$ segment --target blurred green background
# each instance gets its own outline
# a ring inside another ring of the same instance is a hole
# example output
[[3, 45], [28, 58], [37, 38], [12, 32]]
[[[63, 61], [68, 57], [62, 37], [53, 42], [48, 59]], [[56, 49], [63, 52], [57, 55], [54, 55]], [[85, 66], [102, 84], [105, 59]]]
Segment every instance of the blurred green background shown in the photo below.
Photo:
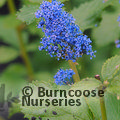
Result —
[[[2, 83], [6, 84], [6, 97], [10, 90], [12, 92], [12, 96], [18, 96], [19, 92], [23, 86], [25, 86], [29, 81], [34, 80], [46, 81], [50, 80], [54, 82], [53, 77], [57, 71], [61, 68], [67, 69], [69, 66], [68, 62], [64, 60], [59, 61], [55, 58], [51, 58], [45, 51], [39, 51], [38, 48], [41, 39], [44, 35], [40, 29], [37, 29], [37, 25], [38, 21], [35, 18], [34, 12], [38, 9], [39, 5], [42, 0], [0, 0], [0, 86]], [[97, 50], [96, 57], [91, 60], [89, 56], [85, 55], [77, 61], [79, 64], [77, 67], [81, 78], [92, 77], [97, 74], [101, 74], [100, 72], [103, 64], [107, 59], [117, 54], [120, 54], [120, 49], [116, 48], [115, 44], [115, 40], [120, 39], [120, 31], [119, 22], [117, 22], [117, 19], [120, 14], [120, 7], [119, 0], [109, 0], [103, 4], [103, 0], [60, 0], [65, 4], [64, 9], [72, 14], [76, 20], [76, 23], [79, 25], [81, 29], [92, 41], [93, 50]], [[13, 1], [14, 6], [11, 5]]]

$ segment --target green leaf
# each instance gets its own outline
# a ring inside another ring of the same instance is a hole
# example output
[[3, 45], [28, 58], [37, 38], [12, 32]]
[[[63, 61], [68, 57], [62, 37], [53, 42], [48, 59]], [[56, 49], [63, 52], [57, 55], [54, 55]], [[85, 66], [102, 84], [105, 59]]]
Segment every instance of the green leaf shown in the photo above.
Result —
[[101, 115], [100, 102], [99, 97], [93, 97], [95, 98], [90, 97], [85, 99], [87, 100], [86, 101], [89, 107], [89, 108], [91, 111], [93, 115], [96, 120], [101, 120]]
[[45, 36], [44, 35], [44, 32], [42, 32], [42, 29], [37, 28], [37, 26], [38, 22], [36, 21], [35, 21], [28, 26], [28, 30], [29, 30], [31, 34], [35, 34], [36, 36], [36, 34], [40, 36], [41, 37]]
[[28, 25], [34, 21], [35, 19], [35, 13], [37, 10], [38, 8], [39, 10], [39, 5], [29, 5], [27, 6], [22, 6], [24, 7], [19, 10], [21, 11], [17, 13], [17, 18], [22, 21], [27, 23]]
[[26, 70], [24, 66], [20, 64], [10, 64], [2, 73], [0, 76], [0, 87], [2, 83], [3, 84], [5, 85], [5, 101], [6, 101], [9, 94], [10, 93], [12, 93], [12, 97], [14, 97], [18, 96], [21, 89], [22, 88], [27, 84], [26, 80], [27, 81], [26, 75], [27, 76]]
[[2, 46], [0, 48], [0, 64], [3, 63], [1, 64], [9, 62], [15, 59], [19, 56], [19, 52], [16, 50], [10, 47]]
[[110, 5], [111, 1], [112, 1], [114, 0], [110, 0], [103, 4], [103, 0], [93, 0], [89, 2], [85, 2], [85, 3], [80, 5], [78, 8], [74, 8], [71, 13], [72, 13], [72, 15], [76, 18], [76, 22], [80, 27], [83, 31], [84, 30], [86, 29], [95, 27], [95, 25], [97, 21], [97, 18], [98, 20], [101, 16], [101, 13], [103, 9], [109, 5]]
[[35, 42], [33, 43], [28, 44], [26, 48], [28, 52], [33, 52], [38, 50], [38, 45], [40, 45]]
[[[16, 29], [21, 22], [15, 18], [17, 17], [13, 15], [8, 15], [6, 16], [0, 17], [0, 27], [1, 25], [0, 30], [0, 39], [1, 37], [0, 41], [4, 42], [5, 43], [13, 46], [18, 49], [19, 49], [19, 40], [18, 35]], [[23, 31], [22, 33], [23, 41], [25, 44], [28, 42], [28, 36], [27, 32]]]
[[47, 83], [47, 80], [49, 84], [51, 80], [54, 81], [53, 76], [54, 75], [52, 75], [48, 72], [39, 72], [35, 74], [37, 80], [46, 81]]
[[[44, 101], [42, 106], [35, 106], [37, 107], [33, 106], [21, 106], [22, 111], [25, 115], [25, 117], [29, 118], [30, 120], [32, 116], [33, 118], [33, 116], [38, 118], [39, 116], [42, 117], [43, 120], [45, 120], [47, 118], [55, 120], [53, 119], [58, 118], [56, 119], [60, 120], [61, 117], [65, 115], [67, 116], [67, 115], [63, 110], [62, 108], [51, 106], [47, 107], [46, 108], [45, 103]], [[38, 95], [37, 88], [39, 87], [43, 87], [48, 90], [54, 90], [55, 88], [56, 87], [52, 88], [54, 87], [49, 83], [43, 82], [35, 81], [31, 84], [28, 85], [31, 86], [34, 92], [34, 94], [30, 97], [33, 99], [42, 99], [44, 98], [39, 98]], [[48, 99], [53, 100], [51, 99], [55, 99], [57, 98], [51, 97], [47, 98], [45, 95], [44, 99]], [[53, 115], [52, 111], [58, 112], [57, 113], [57, 115]], [[71, 117], [73, 116], [68, 115]], [[45, 111], [46, 109], [46, 113]]]
[[120, 101], [119, 99], [118, 101], [116, 96], [112, 94], [106, 93], [105, 96], [105, 103], [107, 114], [107, 119], [110, 120], [119, 120], [120, 118]]
[[102, 67], [102, 69], [101, 73], [104, 80], [104, 81], [108, 80], [108, 82], [111, 82], [111, 80], [117, 72], [118, 70], [118, 68], [120, 64], [120, 56], [115, 56], [111, 58], [106, 61]]
[[[106, 109], [107, 116], [107, 120], [119, 120], [120, 116], [119, 111], [120, 113], [120, 100], [117, 100], [117, 96], [114, 95], [107, 92], [105, 92], [105, 97], [104, 97]], [[102, 120], [101, 115], [100, 101], [99, 98], [87, 98], [87, 101], [91, 110], [92, 111], [94, 116], [95, 116], [95, 120]]]
[[6, 0], [0, 0], [0, 7], [1, 7], [5, 4]]
[[[81, 98], [80, 96], [81, 102], [81, 106], [77, 107], [79, 106], [75, 107], [77, 106], [73, 106], [71, 110], [69, 107], [65, 107], [65, 110], [67, 110], [72, 113], [74, 113], [74, 115], [81, 117], [79, 118], [84, 118], [84, 115], [86, 119], [90, 119], [90, 120], [92, 119], [90, 110], [94, 113], [96, 118], [99, 118], [99, 116], [97, 116], [99, 112], [99, 110], [95, 111], [97, 110], [93, 110], [97, 107], [94, 108], [92, 103], [98, 103], [98, 100], [97, 102], [95, 101], [99, 98], [95, 99], [91, 99], [91, 97], [87, 98], [83, 97], [83, 94]], [[86, 78], [79, 82], [74, 84], [71, 89], [72, 90], [80, 90], [82, 91], [87, 90], [91, 91], [92, 90], [97, 90], [97, 89], [101, 84], [101, 82], [93, 78]], [[75, 97], [72, 99], [76, 99]]]
[[[66, 99], [63, 95], [61, 98], [59, 92], [57, 95], [59, 96], [55, 97], [54, 96], [52, 97], [45, 97], [47, 96], [42, 97], [38, 97], [38, 87], [43, 87], [47, 90], [66, 90], [68, 93], [68, 91], [70, 87], [68, 86], [57, 86], [56, 84], [48, 82], [46, 83], [45, 81], [41, 82], [43, 81], [35, 81], [32, 83], [28, 85], [31, 86], [34, 92], [32, 96], [31, 95], [31, 99], [43, 99], [44, 97], [44, 100], [46, 99], [50, 99], [50, 101], [54, 99], [60, 100], [58, 99], [63, 99], [62, 106], [55, 106], [51, 105], [47, 107], [45, 105], [45, 101], [43, 101], [43, 102], [42, 106], [21, 106], [22, 112], [26, 115], [24, 116], [29, 118], [29, 119], [34, 116], [34, 117], [38, 118], [39, 116], [44, 120], [46, 120], [48, 118], [52, 120], [57, 120], [55, 119], [59, 120], [63, 119], [63, 118], [67, 120], [68, 119], [72, 120], [76, 118], [80, 120], [88, 120], [86, 119], [92, 120], [92, 116], [88, 106], [86, 103], [84, 98], [83, 97], [80, 99], [82, 104], [81, 106], [65, 106], [65, 102], [63, 101]], [[67, 100], [72, 99], [76, 100], [76, 98], [71, 98], [68, 96], [67, 95]], [[54, 115], [53, 112], [54, 110], [57, 114], [58, 115]], [[53, 93], [52, 95], [54, 95]], [[46, 113], [45, 111], [46, 109]]]
[[110, 86], [107, 88], [107, 92], [118, 95], [120, 95], [120, 75], [117, 75], [112, 81]]
[[4, 16], [4, 23], [3, 23], [5, 27], [10, 28], [15, 28], [21, 24], [21, 21], [16, 18], [17, 16], [14, 14], [9, 14], [11, 15]]
[[84, 89], [91, 90], [95, 89], [101, 85], [101, 82], [100, 81], [95, 79], [96, 78], [86, 78], [82, 80], [82, 81], [75, 83], [72, 87], [73, 90], [74, 88], [80, 90], [78, 89], [82, 90], [86, 90]]
[[120, 7], [117, 0], [115, 0], [111, 5], [112, 9], [113, 8], [112, 12], [104, 11], [102, 15], [102, 20], [99, 26], [93, 29], [92, 35], [95, 40], [96, 40], [96, 44], [99, 46], [105, 46], [111, 44], [109, 43], [114, 43], [116, 39], [119, 39], [120, 35], [120, 31], [119, 22], [117, 20], [118, 17], [120, 12], [120, 8], [119, 10]]

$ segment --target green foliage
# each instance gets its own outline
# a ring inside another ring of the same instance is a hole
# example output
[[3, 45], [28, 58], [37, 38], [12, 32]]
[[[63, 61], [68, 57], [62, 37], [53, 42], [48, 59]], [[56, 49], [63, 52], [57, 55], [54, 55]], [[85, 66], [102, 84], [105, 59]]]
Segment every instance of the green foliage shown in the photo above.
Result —
[[[15, 29], [16, 28], [22, 23], [18, 20], [17, 20], [15, 15], [7, 15], [5, 16], [0, 17], [0, 27], [1, 25], [0, 30], [0, 39], [1, 37], [0, 41], [1, 41], [7, 44], [11, 45], [16, 48], [19, 49], [19, 40], [17, 32]], [[24, 32], [23, 30], [22, 35], [22, 36], [24, 40], [23, 42], [26, 44], [28, 41], [28, 36], [27, 32]]]
[[[74, 89], [83, 90], [87, 89], [88, 90], [97, 89], [102, 83], [94, 78], [86, 78], [70, 87], [71, 86], [57, 86], [54, 82], [53, 77], [59, 68], [70, 69], [69, 65], [67, 61], [57, 61], [56, 58], [52, 58], [44, 51], [38, 51], [39, 42], [44, 35], [41, 29], [37, 29], [37, 22], [34, 14], [39, 7], [42, 0], [22, 0], [22, 7], [17, 13], [17, 19], [15, 14], [11, 15], [9, 14], [0, 16], [0, 65], [1, 69], [0, 78], [0, 85], [4, 83], [6, 87], [5, 100], [7, 100], [7, 96], [12, 92], [12, 97], [17, 96], [21, 93], [21, 89], [27, 85], [29, 85], [33, 87], [35, 93], [32, 97], [33, 99], [37, 98], [37, 88], [42, 86], [50, 90], [59, 89], [57, 90], [67, 89], [65, 90]], [[81, 30], [90, 37], [93, 42], [93, 48], [97, 50], [97, 57], [91, 61], [86, 56], [78, 60], [79, 65], [77, 67], [81, 78], [90, 77], [100, 73], [101, 67], [104, 61], [101, 74], [103, 78], [101, 80], [103, 82], [107, 80], [109, 83], [108, 87], [105, 90], [105, 101], [107, 112], [107, 116], [108, 120], [119, 120], [120, 116], [119, 112], [120, 106], [120, 102], [117, 98], [117, 95], [120, 96], [120, 72], [119, 68], [120, 64], [120, 50], [115, 48], [114, 41], [120, 38], [120, 31], [119, 22], [116, 21], [120, 13], [120, 5], [118, 0], [109, 0], [104, 3], [103, 4], [103, 0], [59, 0], [65, 3], [64, 9], [71, 12], [76, 19], [76, 23], [80, 26]], [[93, 97], [86, 98], [82, 96], [81, 101], [82, 105], [78, 107], [72, 107], [68, 106], [56, 107], [51, 106], [49, 107], [44, 106], [34, 107], [22, 107], [21, 104], [14, 104], [10, 111], [10, 116], [17, 112], [22, 111], [26, 117], [30, 118], [34, 116], [37, 117], [41, 116], [45, 120], [49, 118], [51, 120], [74, 120], [75, 118], [81, 120], [93, 120], [93, 118], [96, 120], [101, 120], [101, 114], [99, 97], [91, 98]], [[27, 74], [27, 70], [21, 61], [21, 57], [17, 62], [16, 59], [20, 54], [19, 40], [18, 35], [16, 28], [22, 24], [22, 22], [28, 23], [26, 26], [21, 32], [23, 40], [26, 50], [29, 54], [29, 58], [32, 64], [34, 71], [35, 80], [39, 80], [32, 83], [28, 84], [27, 82], [29, 75]], [[0, 0], [0, 8], [5, 4], [6, 0]], [[57, 112], [57, 116], [52, 114], [53, 110]], [[76, 96], [72, 98], [76, 101]], [[111, 56], [118, 54], [117, 56], [113, 57]], [[61, 99], [58, 95], [57, 99]], [[53, 100], [53, 97], [49, 98]], [[97, 27], [94, 26], [97, 24]], [[45, 110], [47, 111], [45, 114]], [[105, 63], [106, 58], [107, 60]], [[13, 64], [9, 63], [12, 62]]]
[[106, 93], [105, 96], [105, 100], [107, 115], [107, 119], [110, 120], [115, 120], [113, 119], [118, 120], [120, 119], [120, 113], [119, 115], [120, 111], [120, 100], [118, 100], [116, 96], [112, 94]]
[[0, 77], [0, 85], [3, 84], [5, 84], [5, 100], [7, 100], [7, 97], [9, 93], [12, 93], [12, 96], [10, 97], [16, 97], [17, 95], [17, 98], [22, 87], [23, 88], [27, 83], [25, 78], [27, 75], [26, 70], [24, 66], [20, 64], [12, 64], [10, 65], [5, 69]]
[[111, 82], [111, 80], [114, 76], [118, 70], [118, 69], [120, 65], [120, 56], [114, 56], [116, 57], [112, 57], [112, 58], [107, 60], [104, 64], [102, 68], [102, 72], [101, 73], [104, 80], [109, 80], [107, 81]]
[[86, 78], [84, 79], [78, 83], [75, 83], [72, 87], [72, 89], [80, 90], [78, 89], [82, 90], [85, 90], [87, 87], [87, 90], [91, 90], [95, 89], [101, 85], [101, 82], [97, 80], [94, 78]]
[[[47, 107], [43, 104], [45, 104], [44, 101], [42, 106], [35, 107], [33, 106], [22, 106], [20, 105], [23, 113], [25, 113], [25, 117], [28, 117], [29, 119], [33, 116], [39, 118], [37, 117], [41, 116], [43, 120], [46, 120], [46, 118], [52, 119], [53, 120], [57, 118], [58, 120], [61, 119], [68, 119], [73, 120], [74, 118], [79, 118], [81, 120], [87, 119], [92, 120], [93, 118], [91, 111], [90, 112], [92, 101], [90, 104], [90, 100], [85, 101], [87, 100], [82, 96], [80, 98], [81, 102], [81, 106], [64, 106], [64, 102], [63, 102], [62, 106], [55, 106], [57, 107], [50, 105], [52, 106]], [[68, 92], [69, 88], [69, 86], [58, 86], [53, 83], [50, 82], [50, 81], [46, 83], [45, 81], [45, 77], [44, 79], [43, 77], [44, 81], [33, 81], [33, 83], [28, 85], [33, 88], [34, 93], [31, 97], [31, 99], [40, 99], [37, 94], [37, 87], [43, 87], [48, 90], [67, 90]], [[85, 79], [76, 84], [73, 85], [70, 89], [73, 90], [85, 90], [86, 87], [87, 89], [88, 90], [94, 90], [101, 85], [101, 82], [96, 80], [97, 79], [92, 78], [89, 78]], [[79, 98], [75, 97], [70, 98], [72, 97], [67, 96], [67, 99], [73, 99], [75, 100]], [[58, 93], [57, 100], [61, 99], [65, 99], [64, 97], [60, 97]], [[55, 99], [57, 98], [55, 97], [49, 97], [50, 100]], [[58, 115], [53, 115], [52, 113], [54, 110], [57, 114]], [[45, 96], [44, 99], [48, 99], [49, 98]], [[89, 105], [87, 101], [89, 101], [90, 105]], [[46, 113], [45, 111], [46, 109]], [[97, 115], [96, 117], [98, 117]], [[74, 117], [73, 116], [74, 114]]]
[[116, 95], [120, 95], [120, 74], [114, 78], [111, 83], [111, 86], [107, 88], [107, 90], [108, 92]]
[[19, 56], [19, 52], [16, 50], [10, 47], [1, 46], [0, 49], [0, 63], [6, 63], [11, 61], [15, 59]]
[[25, 6], [22, 6], [24, 7], [19, 10], [21, 11], [17, 13], [17, 18], [22, 21], [27, 23], [27, 25], [28, 25], [34, 21], [35, 19], [35, 13], [37, 10], [38, 8], [39, 10], [39, 5], [29, 5]]
[[104, 4], [103, 3], [102, 1], [104, 0], [93, 0], [89, 2], [85, 2], [85, 3], [80, 5], [78, 8], [74, 8], [71, 13], [72, 13], [72, 15], [76, 18], [76, 22], [81, 28], [81, 30], [85, 30], [86, 29], [95, 27], [95, 23], [96, 24], [100, 21], [98, 21], [101, 17], [102, 10], [108, 6], [110, 5], [113, 0], [110, 0]]
[[[117, 19], [120, 13], [120, 7], [117, 0], [115, 0], [115, 2], [114, 0], [106, 10], [105, 8], [105, 10], [102, 14], [102, 20], [99, 26], [93, 29], [93, 34], [92, 32], [93, 37], [96, 41], [96, 44], [99, 46], [104, 46], [109, 44], [113, 42], [118, 39], [119, 39], [120, 35], [120, 31], [119, 22], [118, 23]], [[113, 12], [110, 12], [111, 11]]]

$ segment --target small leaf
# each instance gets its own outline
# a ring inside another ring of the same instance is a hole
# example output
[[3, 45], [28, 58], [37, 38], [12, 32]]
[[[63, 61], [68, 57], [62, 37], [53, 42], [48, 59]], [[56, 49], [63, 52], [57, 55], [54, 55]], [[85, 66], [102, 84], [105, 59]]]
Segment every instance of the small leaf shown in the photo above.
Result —
[[27, 23], [28, 24], [32, 23], [35, 19], [35, 13], [37, 10], [38, 8], [39, 10], [39, 5], [27, 5], [29, 6], [25, 6], [19, 10], [21, 11], [17, 13], [17, 18], [22, 21]]
[[6, 63], [11, 61], [15, 59], [19, 56], [19, 52], [16, 50], [10, 47], [2, 46], [0, 48], [0, 63]]
[[112, 79], [116, 73], [117, 70], [118, 72], [117, 66], [119, 66], [120, 64], [120, 56], [116, 56], [114, 57], [113, 57], [107, 60], [102, 67], [102, 69], [101, 73], [104, 80], [104, 81], [108, 80], [108, 82], [111, 82], [110, 78], [111, 79]]

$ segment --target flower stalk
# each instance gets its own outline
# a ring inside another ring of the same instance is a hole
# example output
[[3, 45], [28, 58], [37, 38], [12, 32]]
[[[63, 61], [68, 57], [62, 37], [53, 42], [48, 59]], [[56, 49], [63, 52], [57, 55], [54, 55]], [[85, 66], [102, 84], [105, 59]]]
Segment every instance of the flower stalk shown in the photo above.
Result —
[[79, 82], [80, 81], [80, 77], [77, 70], [76, 65], [72, 60], [67, 61], [69, 62], [70, 69], [71, 68], [75, 73], [73, 76], [74, 82]]

